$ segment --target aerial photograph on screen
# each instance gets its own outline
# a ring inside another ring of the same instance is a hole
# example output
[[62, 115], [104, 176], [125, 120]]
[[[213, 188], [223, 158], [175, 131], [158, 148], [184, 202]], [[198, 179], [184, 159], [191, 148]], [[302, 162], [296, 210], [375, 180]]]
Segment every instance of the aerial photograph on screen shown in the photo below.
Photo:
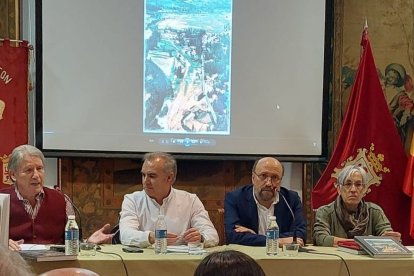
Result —
[[144, 60], [143, 133], [162, 133], [203, 134], [230, 135], [231, 63], [232, 19], [232, 0], [145, 0], [144, 44]]

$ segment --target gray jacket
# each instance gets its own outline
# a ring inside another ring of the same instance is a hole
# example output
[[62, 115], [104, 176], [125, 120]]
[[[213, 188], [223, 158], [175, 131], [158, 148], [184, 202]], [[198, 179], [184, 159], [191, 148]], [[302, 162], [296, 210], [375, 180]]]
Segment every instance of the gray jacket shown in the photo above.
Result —
[[[334, 238], [335, 237], [347, 238], [347, 234], [338, 219], [334, 209], [334, 202], [321, 207], [317, 210], [313, 232], [313, 240], [315, 245], [324, 246], [333, 246]], [[374, 203], [366, 202], [368, 210], [369, 218], [368, 226], [365, 235], [381, 236], [385, 231], [393, 231], [390, 222], [380, 207]]]

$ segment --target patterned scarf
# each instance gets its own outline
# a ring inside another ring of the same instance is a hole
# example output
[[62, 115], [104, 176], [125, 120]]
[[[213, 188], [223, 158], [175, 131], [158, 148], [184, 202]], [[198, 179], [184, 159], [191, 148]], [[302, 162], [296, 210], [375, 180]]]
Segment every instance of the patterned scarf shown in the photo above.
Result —
[[354, 236], [359, 236], [365, 234], [367, 229], [369, 218], [368, 210], [365, 201], [361, 200], [361, 201], [358, 205], [356, 212], [352, 212], [348, 211], [345, 207], [341, 196], [338, 196], [334, 204], [336, 215], [344, 229], [347, 234], [347, 238], [354, 238]]

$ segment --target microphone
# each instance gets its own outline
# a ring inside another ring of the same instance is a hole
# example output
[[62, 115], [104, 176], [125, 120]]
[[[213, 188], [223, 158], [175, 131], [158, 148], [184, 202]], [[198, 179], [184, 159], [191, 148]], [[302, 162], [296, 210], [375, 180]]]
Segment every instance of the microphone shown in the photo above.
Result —
[[[280, 196], [281, 195], [289, 210], [292, 216], [293, 220], [294, 229], [293, 234], [293, 239], [292, 244], [297, 244], [297, 239], [296, 230], [297, 232], [296, 225], [296, 219], [293, 211], [291, 207], [288, 202], [284, 196], [280, 191], [281, 190], [277, 190]], [[316, 251], [313, 249], [308, 249], [303, 247], [299, 247], [298, 251], [301, 252], [309, 252]], [[306, 246], [305, 244], [304, 246]]]
[[79, 224], [79, 240], [82, 241], [83, 241], [82, 232], [82, 227], [81, 214], [79, 210], [75, 204], [73, 202], [70, 197], [63, 192], [58, 185], [54, 185], [54, 189], [62, 194], [64, 197], [71, 205], [75, 211], [76, 215], [79, 219], [78, 218]]
[[286, 204], [290, 212], [293, 219], [293, 223], [292, 221], [294, 227], [293, 232], [293, 239], [292, 244], [296, 244], [297, 243], [296, 226], [296, 221], [294, 213], [288, 202], [285, 197], [280, 191], [281, 190], [277, 190], [277, 191], [281, 196]]

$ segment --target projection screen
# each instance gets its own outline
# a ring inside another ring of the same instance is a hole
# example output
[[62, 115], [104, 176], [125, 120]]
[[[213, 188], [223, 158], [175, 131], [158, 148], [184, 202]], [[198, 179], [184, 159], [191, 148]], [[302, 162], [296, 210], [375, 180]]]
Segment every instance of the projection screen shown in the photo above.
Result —
[[166, 151], [179, 154], [231, 157], [238, 156], [278, 155], [306, 160], [323, 158], [326, 153], [326, 127], [323, 123], [328, 97], [329, 70], [331, 62], [330, 31], [332, 23], [331, 8], [325, 0], [180, 0], [43, 0], [36, 2], [36, 145], [45, 151], [46, 156], [80, 154], [135, 154], [152, 151]]

